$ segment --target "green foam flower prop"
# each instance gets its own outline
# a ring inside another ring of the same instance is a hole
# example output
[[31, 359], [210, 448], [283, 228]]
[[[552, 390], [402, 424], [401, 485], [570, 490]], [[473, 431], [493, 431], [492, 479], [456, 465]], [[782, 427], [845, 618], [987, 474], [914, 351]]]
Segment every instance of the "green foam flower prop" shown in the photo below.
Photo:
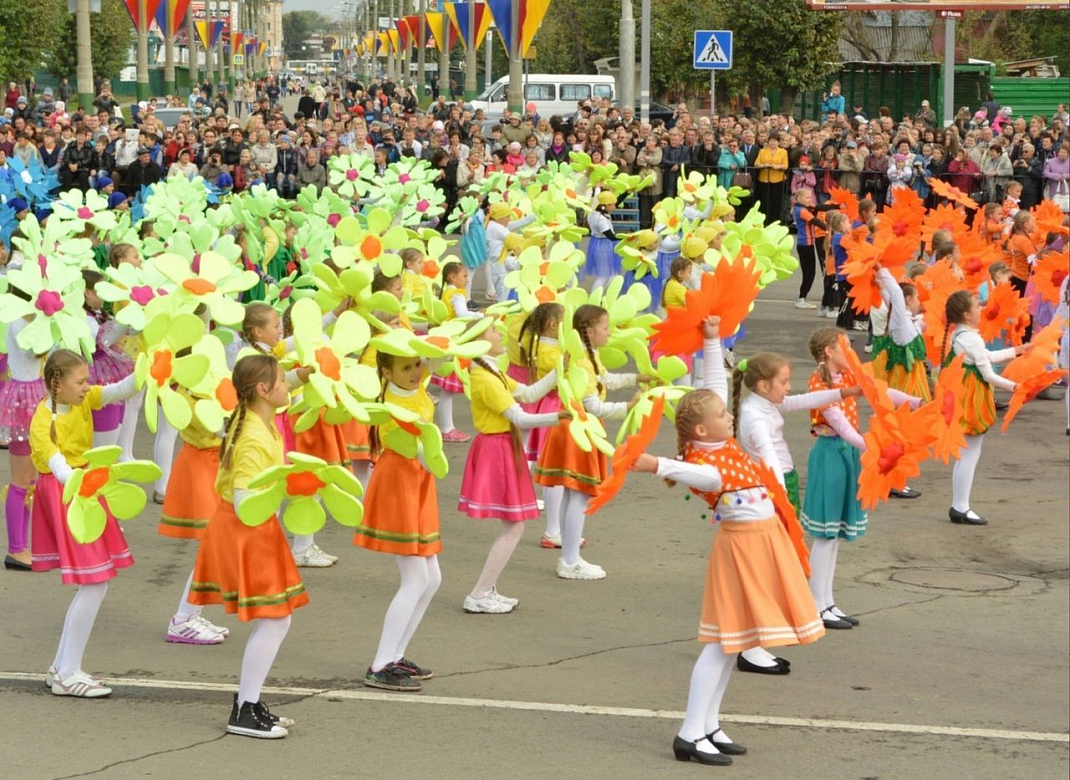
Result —
[[480, 200], [472, 196], [466, 196], [459, 199], [454, 209], [451, 213], [450, 218], [446, 225], [445, 230], [446, 234], [454, 234], [459, 233], [462, 226], [469, 220], [473, 218], [482, 218], [479, 207], [480, 205]]
[[321, 191], [317, 191], [316, 185], [307, 185], [298, 193], [297, 200], [298, 208], [290, 213], [296, 222], [306, 219], [305, 215], [314, 215], [325, 220], [332, 229], [341, 218], [353, 215], [353, 210], [350, 202], [342, 198], [330, 188], [325, 188]]
[[193, 220], [204, 215], [208, 206], [208, 192], [203, 177], [195, 177], [191, 180], [184, 177], [173, 176], [151, 185], [149, 195], [145, 198], [144, 211], [146, 219], [157, 221], [170, 221]]
[[650, 414], [658, 398], [663, 398], [665, 402], [663, 408], [665, 417], [671, 421], [675, 420], [675, 412], [674, 405], [685, 395], [692, 390], [688, 387], [667, 385], [649, 388], [642, 393], [624, 419], [618, 432], [616, 442], [619, 446], [626, 437], [635, 433], [639, 430], [643, 420]]
[[563, 200], [557, 200], [547, 197], [539, 197], [536, 201], [534, 198], [532, 208], [537, 220], [523, 229], [524, 238], [546, 241], [557, 240], [573, 244], [579, 241], [589, 232], [587, 228], [576, 223], [576, 210], [572, 208]]
[[118, 267], [105, 269], [108, 279], [97, 284], [95, 290], [103, 301], [113, 304], [116, 321], [138, 332], [144, 330], [147, 320], [166, 305], [161, 299], [174, 290], [174, 285], [156, 269], [154, 260], [146, 259], [139, 268], [129, 263], [121, 263]]
[[12, 245], [22, 251], [28, 262], [35, 260], [40, 264], [51, 262], [82, 268], [97, 268], [94, 261], [92, 241], [84, 238], [73, 238], [70, 231], [73, 226], [60, 220], [48, 220], [43, 230], [35, 215], [29, 215], [19, 222], [19, 231], [22, 235], [11, 236]]
[[[408, 459], [421, 457], [429, 472], [441, 480], [448, 475], [449, 465], [444, 452], [441, 430], [432, 423], [423, 421], [415, 412], [392, 404], [385, 404], [384, 409], [397, 425], [383, 437], [382, 445]], [[378, 416], [375, 421], [381, 426], [385, 420]]]
[[336, 424], [352, 418], [367, 424], [370, 418], [364, 403], [372, 401], [378, 396], [381, 386], [376, 370], [369, 366], [361, 365], [357, 357], [370, 340], [369, 324], [354, 312], [346, 311], [339, 318], [329, 339], [323, 331], [321, 312], [313, 300], [306, 299], [296, 302], [291, 311], [297, 357], [301, 365], [315, 368], [302, 393], [302, 399], [294, 409], [302, 414], [294, 424], [295, 432], [309, 430], [318, 418], [320, 409], [324, 409], [324, 421]]
[[294, 256], [306, 273], [310, 272], [311, 267], [325, 260], [333, 240], [333, 231], [324, 218], [314, 215], [308, 215], [306, 221], [296, 230], [293, 242]]
[[[402, 262], [399, 256], [393, 253], [405, 247], [409, 236], [404, 227], [392, 225], [392, 213], [382, 208], [374, 208], [368, 213], [365, 227], [354, 217], [343, 218], [335, 229], [336, 240], [353, 250], [351, 259], [339, 267], [345, 267], [357, 261], [362, 261], [378, 265], [383, 274], [387, 276], [395, 276], [401, 273]], [[340, 259], [332, 254], [337, 264]]]
[[191, 423], [192, 411], [188, 403], [172, 386], [177, 383], [188, 389], [197, 386], [204, 378], [210, 367], [209, 359], [202, 354], [190, 354], [176, 358], [178, 352], [192, 347], [205, 337], [205, 325], [198, 316], [186, 313], [174, 314], [162, 311], [148, 321], [143, 332], [145, 351], [138, 356], [135, 366], [137, 386], [146, 388], [144, 407], [146, 423], [151, 432], [157, 431], [157, 399], [169, 423], [178, 430], [183, 430]]
[[633, 272], [636, 280], [641, 279], [648, 274], [657, 277], [658, 273], [656, 262], [658, 243], [657, 234], [652, 230], [647, 229], [625, 235], [618, 243], [614, 251], [622, 257], [622, 269]]
[[417, 226], [441, 215], [445, 212], [446, 197], [444, 192], [429, 182], [422, 185], [415, 193], [407, 194], [400, 204], [400, 209], [396, 212], [401, 225]]
[[[62, 499], [67, 506], [67, 524], [75, 541], [80, 544], [92, 543], [101, 537], [106, 525], [108, 511], [122, 521], [133, 518], [142, 512], [146, 504], [146, 496], [142, 487], [121, 481], [130, 480], [144, 483], [155, 482], [162, 474], [161, 468], [151, 461], [117, 462], [122, 453], [122, 447], [106, 446], [85, 451], [87, 466], [74, 470], [64, 489]], [[107, 512], [102, 502], [107, 504]]]
[[[607, 441], [605, 428], [597, 417], [586, 410], [583, 405], [583, 398], [587, 388], [588, 373], [575, 362], [576, 353], [574, 349], [568, 351], [572, 358], [566, 371], [563, 356], [559, 358], [557, 368], [558, 381], [557, 389], [563, 408], [570, 414], [569, 433], [578, 447], [585, 452], [589, 452], [595, 447], [608, 455], [612, 454], [614, 447]], [[570, 313], [566, 318], [570, 319]]]
[[208, 251], [199, 256], [195, 271], [189, 262], [182, 256], [170, 252], [155, 257], [156, 269], [175, 285], [175, 291], [169, 298], [179, 311], [192, 310], [202, 303], [208, 306], [213, 320], [222, 325], [233, 326], [240, 324], [244, 317], [245, 309], [236, 299], [236, 295], [255, 286], [260, 279], [255, 272], [242, 270], [216, 251]]
[[[58, 345], [91, 358], [95, 348], [83, 309], [85, 284], [78, 269], [58, 261], [47, 261], [42, 256], [38, 262], [28, 261], [22, 266], [8, 272], [9, 291], [0, 295], [0, 321], [8, 325], [21, 318], [30, 318], [29, 322], [17, 336], [17, 344], [23, 349], [38, 355], [45, 355]], [[30, 300], [24, 300], [10, 292], [10, 287], [21, 291]]]
[[343, 197], [353, 200], [366, 197], [372, 189], [376, 173], [374, 161], [365, 155], [355, 154], [335, 155], [330, 158], [328, 164], [329, 169], [328, 178], [329, 184]]
[[290, 532], [300, 535], [312, 534], [322, 529], [326, 520], [325, 506], [335, 520], [343, 526], [353, 527], [359, 524], [363, 516], [363, 507], [359, 499], [363, 494], [363, 487], [351, 471], [339, 465], [330, 465], [321, 459], [292, 451], [288, 456], [291, 464], [272, 467], [251, 481], [248, 487], [255, 492], [245, 498], [238, 507], [238, 517], [247, 526], [259, 526], [273, 516], [284, 503], [286, 507], [281, 516], [282, 522]]
[[409, 334], [409, 342], [414, 352], [419, 356], [433, 359], [442, 358], [459, 358], [468, 361], [484, 354], [490, 349], [490, 343], [478, 339], [494, 322], [493, 318], [485, 317], [470, 325], [471, 321], [454, 319], [430, 329], [426, 335]]
[[520, 266], [519, 270], [508, 272], [504, 286], [517, 291], [517, 297], [525, 311], [530, 311], [540, 304], [554, 301], [558, 298], [560, 291], [574, 283], [578, 267], [577, 262], [577, 254], [582, 259], [582, 254], [569, 243], [559, 242], [550, 250], [549, 259], [544, 260], [541, 250], [537, 247], [530, 247], [522, 251], [517, 260]]
[[693, 170], [684, 175], [682, 170], [677, 189], [680, 199], [686, 204], [699, 204], [708, 202], [712, 199], [716, 190], [716, 177], [708, 176]]
[[208, 368], [203, 378], [188, 390], [193, 404], [193, 415], [204, 428], [210, 431], [219, 431], [223, 429], [226, 418], [230, 416], [238, 406], [238, 396], [232, 380], [232, 373], [228, 366], [223, 343], [213, 333], [204, 335], [191, 349], [192, 355], [200, 355], [207, 359]]
[[355, 267], [346, 269], [338, 274], [322, 263], [312, 268], [312, 279], [319, 291], [315, 299], [321, 310], [331, 310], [347, 298], [351, 301], [351, 309], [379, 331], [389, 330], [388, 326], [375, 316], [376, 311], [396, 316], [401, 310], [401, 304], [393, 294], [387, 291], [371, 292], [374, 266], [368, 263], [362, 263]]
[[52, 203], [52, 219], [62, 223], [71, 234], [82, 232], [86, 224], [90, 224], [98, 231], [105, 232], [115, 227], [117, 220], [115, 212], [108, 209], [107, 199], [95, 190], [81, 191], [77, 189], [71, 189], [61, 193]]
[[755, 207], [741, 221], [725, 223], [720, 249], [710, 248], [704, 254], [705, 262], [714, 268], [721, 261], [733, 262], [740, 254], [752, 256], [761, 274], [758, 282], [760, 290], [775, 280], [789, 278], [798, 267], [798, 261], [792, 254], [794, 241], [787, 228], [779, 223], [767, 225], [759, 209]]
[[628, 356], [646, 353], [648, 337], [653, 333], [653, 325], [659, 321], [655, 314], [642, 314], [650, 305], [651, 299], [649, 289], [644, 285], [633, 285], [623, 293], [623, 277], [615, 276], [606, 287], [588, 294], [581, 288], [572, 288], [565, 293], [564, 300], [573, 309], [587, 303], [605, 308], [609, 314], [610, 333], [606, 344], [599, 349], [599, 359], [607, 369], [614, 370], [626, 364]]
[[287, 310], [295, 301], [315, 297], [316, 289], [311, 275], [295, 271], [286, 277], [268, 285], [265, 290], [265, 302], [270, 304], [281, 314]]

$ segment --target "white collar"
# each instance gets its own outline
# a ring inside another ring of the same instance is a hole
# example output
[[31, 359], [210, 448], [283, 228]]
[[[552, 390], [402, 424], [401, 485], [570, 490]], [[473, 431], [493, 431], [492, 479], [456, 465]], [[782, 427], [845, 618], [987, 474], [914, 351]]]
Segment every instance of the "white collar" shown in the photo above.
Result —
[[559, 341], [555, 338], [549, 337], [540, 337], [540, 343], [543, 343], [553, 345], [557, 345]]
[[762, 411], [776, 411], [778, 408], [776, 404], [754, 392], [751, 392], [744, 401], [745, 403], [749, 401], [753, 404], [757, 405]]
[[722, 448], [727, 444], [727, 440], [720, 442], [705, 442], [692, 439], [691, 444], [698, 449], [711, 450], [718, 450]]
[[388, 391], [398, 396], [407, 398], [416, 395], [419, 390], [419, 388], [408, 390], [401, 388], [391, 381], [390, 380], [387, 387]]
[[55, 408], [55, 414], [60, 415], [66, 415], [71, 411], [72, 407], [70, 404], [56, 403]]

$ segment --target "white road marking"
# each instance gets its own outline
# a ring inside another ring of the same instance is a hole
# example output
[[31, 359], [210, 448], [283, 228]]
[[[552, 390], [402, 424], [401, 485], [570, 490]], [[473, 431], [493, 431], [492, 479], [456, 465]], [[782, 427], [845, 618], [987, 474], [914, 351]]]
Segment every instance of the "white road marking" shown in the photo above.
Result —
[[[266, 686], [262, 690], [269, 695], [280, 695], [331, 698], [356, 701], [393, 702], [462, 707], [478, 707], [524, 711], [677, 720], [683, 719], [684, 713], [679, 711], [560, 703], [436, 696], [419, 694], [383, 693], [367, 690], [328, 690], [302, 687]], [[1070, 743], [1070, 734], [941, 726], [732, 714], [722, 714], [723, 722], [814, 729], [884, 732], [1037, 742]], [[108, 678], [107, 683], [112, 686], [185, 691], [232, 692], [237, 689], [235, 684], [138, 678]], [[0, 681], [41, 681], [44, 676], [38, 673], [0, 672]]]

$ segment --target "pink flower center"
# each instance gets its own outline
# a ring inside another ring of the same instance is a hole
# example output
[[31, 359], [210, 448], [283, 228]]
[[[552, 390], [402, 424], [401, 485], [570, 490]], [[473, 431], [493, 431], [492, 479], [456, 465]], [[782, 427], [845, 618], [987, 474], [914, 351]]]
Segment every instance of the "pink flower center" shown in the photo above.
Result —
[[306, 249], [301, 247], [300, 251], [302, 259], [307, 259], [308, 257], [308, 253]]
[[94, 212], [89, 208], [85, 206], [81, 206], [77, 211], [77, 215], [79, 219], [88, 220], [93, 218]]
[[280, 293], [280, 299], [284, 300], [289, 298], [293, 290], [293, 286], [286, 286]]
[[346, 173], [346, 177], [348, 181], [356, 181], [359, 177], [359, 171], [356, 169], [349, 169]]
[[39, 293], [35, 306], [36, 308], [47, 316], [53, 316], [64, 308], [64, 303], [59, 293], [49, 290], [44, 290]]
[[408, 173], [404, 173], [398, 176], [398, 181], [402, 184], [406, 184], [411, 181], [411, 177]]
[[140, 305], [145, 306], [156, 297], [155, 291], [148, 285], [136, 286], [131, 289], [130, 294], [131, 300]]
[[332, 213], [328, 216], [327, 220], [328, 224], [332, 227], [336, 227], [341, 219], [341, 215]]
[[40, 253], [37, 260], [42, 277], [47, 278], [47, 268], [48, 262], [46, 256]]
[[427, 211], [430, 206], [430, 202], [426, 199], [421, 199], [416, 205], [417, 211], [422, 213]]
[[191, 220], [189, 216], [182, 214], [184, 215], [179, 215], [178, 220], [186, 222], [188, 224], [192, 224]]
[[194, 274], [199, 274], [200, 270], [199, 266], [201, 257], [199, 253], [194, 255], [194, 257], [191, 263], [191, 269]]

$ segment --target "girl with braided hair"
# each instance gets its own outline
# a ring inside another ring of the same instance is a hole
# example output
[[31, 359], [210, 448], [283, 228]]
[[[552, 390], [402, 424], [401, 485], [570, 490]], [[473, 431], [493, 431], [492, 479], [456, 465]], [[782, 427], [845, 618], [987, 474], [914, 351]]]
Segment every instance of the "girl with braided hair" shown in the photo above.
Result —
[[220, 500], [203, 536], [193, 573], [189, 601], [198, 605], [222, 604], [226, 612], [236, 614], [241, 622], [256, 621], [245, 648], [238, 691], [233, 700], [227, 731], [239, 735], [270, 739], [284, 738], [293, 721], [272, 714], [260, 698], [262, 687], [290, 625], [292, 611], [308, 603], [308, 597], [280, 525], [274, 517], [256, 526], [247, 526], [238, 518], [237, 509], [251, 494], [249, 484], [264, 471], [284, 463], [282, 438], [274, 423], [276, 410], [288, 403], [291, 386], [306, 382], [312, 369], [300, 368], [284, 374], [276, 358], [270, 355], [246, 355], [236, 362], [232, 380], [239, 404], [228, 421], [220, 447], [220, 463], [215, 488]]
[[[568, 421], [551, 429], [534, 472], [535, 482], [546, 487], [564, 487], [564, 496], [562, 504], [561, 555], [557, 563], [557, 576], [561, 578], [588, 580], [606, 578], [605, 569], [581, 559], [586, 505], [608, 473], [606, 456], [594, 446], [586, 453], [576, 445], [568, 429]], [[576, 362], [587, 373], [588, 381], [581, 399], [586, 412], [603, 419], [622, 419], [639, 398], [638, 393], [627, 403], [611, 403], [606, 401], [606, 392], [636, 385], [638, 378], [636, 374], [609, 374], [599, 363], [596, 351], [607, 343], [610, 331], [608, 311], [600, 307], [588, 304], [578, 308], [573, 316], [573, 328], [579, 333], [586, 351], [586, 358]]]
[[1013, 392], [1017, 384], [996, 373], [992, 365], [1005, 362], [1028, 350], [1029, 346], [1025, 345], [994, 351], [988, 351], [977, 329], [981, 314], [979, 302], [973, 292], [961, 290], [950, 295], [945, 304], [946, 327], [941, 349], [941, 366], [947, 365], [956, 355], [963, 354], [966, 373], [963, 424], [966, 444], [952, 470], [952, 504], [949, 510], [951, 523], [970, 525], [986, 525], [987, 521], [971, 510], [970, 501], [973, 479], [980, 456], [984, 434], [995, 422], [995, 407], [992, 386]]
[[793, 519], [778, 517], [766, 479], [732, 436], [734, 419], [726, 403], [728, 392], [718, 332], [719, 317], [710, 317], [704, 322], [705, 389], [689, 392], [678, 404], [676, 414], [678, 453], [674, 460], [643, 453], [632, 469], [655, 474], [672, 485], [680, 481], [707, 502], [720, 528], [713, 541], [707, 573], [697, 640], [705, 644], [692, 670], [685, 720], [672, 744], [676, 759], [715, 765], [731, 765], [733, 756], [748, 752], [720, 727], [719, 712], [737, 654], [752, 647], [767, 648], [815, 642], [825, 631], [806, 585], [803, 566], [785, 527]]
[[62, 583], [79, 586], [66, 616], [55, 660], [44, 679], [54, 695], [94, 698], [110, 695], [112, 689], [82, 670], [83, 655], [100, 606], [106, 594], [109, 580], [134, 562], [122, 530], [109, 511], [102, 536], [86, 545], [76, 542], [67, 523], [68, 506], [63, 503], [63, 490], [75, 470], [86, 465], [85, 452], [92, 448], [93, 432], [92, 412], [110, 404], [123, 402], [137, 393], [133, 374], [116, 384], [90, 386], [89, 367], [81, 355], [61, 348], [50, 355], [42, 371], [47, 397], [38, 404], [29, 427], [32, 464], [38, 473], [32, 508], [32, 567], [35, 572], [60, 568]]
[[531, 479], [521, 443], [520, 429], [554, 426], [569, 415], [558, 406], [558, 410], [534, 414], [524, 411], [518, 402], [535, 403], [556, 388], [557, 374], [552, 370], [533, 385], [521, 384], [498, 370], [494, 360], [505, 352], [500, 331], [491, 326], [482, 336], [491, 346], [486, 356], [473, 360], [470, 392], [473, 421], [477, 434], [468, 455], [459, 495], [458, 510], [475, 519], [500, 519], [500, 533], [492, 546], [481, 574], [471, 593], [463, 601], [464, 612], [498, 614], [510, 612], [519, 604], [518, 600], [499, 594], [495, 586], [523, 534], [524, 522], [539, 515]]

